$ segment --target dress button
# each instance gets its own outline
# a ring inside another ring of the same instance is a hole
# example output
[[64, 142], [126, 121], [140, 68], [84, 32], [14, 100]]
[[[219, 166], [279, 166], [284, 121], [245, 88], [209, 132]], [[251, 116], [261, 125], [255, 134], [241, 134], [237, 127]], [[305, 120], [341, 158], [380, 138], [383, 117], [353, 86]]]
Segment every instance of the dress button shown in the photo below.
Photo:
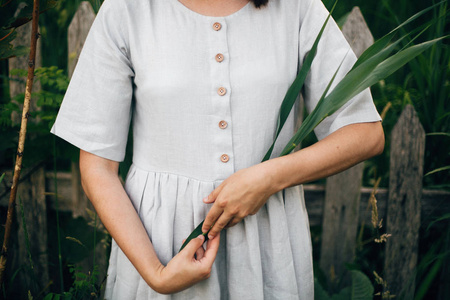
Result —
[[222, 26], [219, 22], [215, 22], [213, 25], [213, 29], [216, 31], [219, 31], [220, 30]]
[[223, 129], [227, 128], [228, 124], [226, 121], [223, 120], [219, 122], [219, 128]]
[[215, 58], [217, 62], [221, 62], [225, 59], [224, 58], [223, 54], [220, 53], [216, 55]]
[[224, 87], [220, 87], [217, 91], [217, 92], [220, 96], [224, 96], [225, 95], [227, 91]]
[[227, 163], [229, 160], [229, 156], [226, 154], [221, 155], [221, 158], [220, 158], [223, 163]]

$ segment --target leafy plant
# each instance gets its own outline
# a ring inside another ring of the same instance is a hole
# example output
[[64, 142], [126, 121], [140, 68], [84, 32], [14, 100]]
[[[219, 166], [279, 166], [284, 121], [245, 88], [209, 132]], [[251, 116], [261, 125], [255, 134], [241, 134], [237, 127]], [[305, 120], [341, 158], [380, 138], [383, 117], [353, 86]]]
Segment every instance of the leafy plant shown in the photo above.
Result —
[[[450, 133], [450, 84], [449, 80], [450, 70], [450, 54], [448, 41], [442, 40], [434, 44], [429, 50], [418, 55], [417, 59], [410, 61], [404, 71], [399, 74], [397, 81], [403, 92], [403, 100], [398, 110], [400, 112], [406, 104], [413, 104], [426, 133]], [[449, 141], [441, 135], [428, 134], [425, 153], [425, 172], [429, 175], [440, 172], [438, 176], [424, 176], [424, 186], [442, 188], [450, 188], [450, 173], [449, 169], [450, 163]], [[448, 2], [444, 1], [437, 3], [433, 0], [434, 5], [428, 14], [432, 16], [432, 21], [425, 24], [428, 28], [421, 38], [430, 40], [447, 35], [449, 31], [448, 25], [450, 21], [448, 9]], [[398, 20], [392, 1], [383, 0], [383, 4], [393, 20]], [[401, 42], [403, 46], [410, 42], [410, 37]]]
[[[28, 54], [30, 48], [22, 46], [14, 47], [12, 41], [16, 38], [17, 34], [16, 29], [21, 26], [31, 21], [32, 17], [33, 0], [27, 0], [19, 2], [17, 1], [4, 1], [6, 0], [0, 2], [0, 60]], [[52, 0], [42, 0], [40, 4], [40, 13], [41, 13], [56, 5], [56, 1]]]
[[369, 278], [365, 274], [360, 271], [356, 270], [351, 270], [351, 285], [344, 288], [337, 293], [330, 296], [328, 294], [317, 279], [316, 279], [314, 283], [315, 287], [315, 299], [318, 300], [369, 300], [373, 299], [374, 288]]
[[[32, 98], [36, 101], [37, 111], [31, 112], [29, 118], [33, 120], [28, 126], [28, 138], [27, 145], [36, 151], [29, 152], [24, 159], [25, 166], [47, 158], [48, 154], [48, 148], [53, 142], [52, 137], [49, 131], [56, 118], [57, 112], [61, 103], [69, 82], [68, 77], [62, 69], [61, 70], [54, 66], [38, 68], [35, 71], [35, 80], [40, 82], [42, 87], [40, 91], [32, 92]], [[17, 139], [18, 124], [14, 124], [11, 120], [12, 113], [20, 114], [21, 109], [19, 105], [23, 103], [24, 94], [20, 94], [4, 104], [0, 109], [0, 133], [5, 142], [0, 143], [0, 153], [4, 153], [0, 161], [0, 165], [10, 167], [15, 151]], [[57, 148], [57, 155], [59, 159], [64, 158], [74, 159], [76, 152], [74, 147], [58, 141]], [[11, 76], [10, 80], [20, 80], [26, 76], [26, 70], [15, 69], [11, 71]]]
[[75, 265], [71, 265], [69, 270], [72, 275], [73, 279], [73, 284], [68, 292], [65, 292], [61, 294], [54, 293], [50, 293], [45, 296], [43, 300], [72, 300], [99, 299], [102, 286], [102, 284], [98, 284], [98, 270], [96, 265], [92, 272], [84, 273], [80, 267], [76, 267]]

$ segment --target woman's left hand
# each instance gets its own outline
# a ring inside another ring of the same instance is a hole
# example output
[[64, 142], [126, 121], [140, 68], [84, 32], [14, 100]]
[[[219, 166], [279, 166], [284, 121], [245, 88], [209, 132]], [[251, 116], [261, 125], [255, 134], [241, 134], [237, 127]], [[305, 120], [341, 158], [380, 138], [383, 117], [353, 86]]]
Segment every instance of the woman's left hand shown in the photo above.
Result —
[[214, 203], [206, 217], [202, 229], [203, 232], [207, 232], [211, 228], [208, 235], [209, 239], [215, 237], [223, 228], [233, 226], [242, 220], [246, 216], [256, 214], [265, 203], [270, 196], [278, 190], [273, 185], [271, 166], [266, 162], [239, 171], [230, 176], [224, 181], [207, 197], [202, 200], [206, 203]]

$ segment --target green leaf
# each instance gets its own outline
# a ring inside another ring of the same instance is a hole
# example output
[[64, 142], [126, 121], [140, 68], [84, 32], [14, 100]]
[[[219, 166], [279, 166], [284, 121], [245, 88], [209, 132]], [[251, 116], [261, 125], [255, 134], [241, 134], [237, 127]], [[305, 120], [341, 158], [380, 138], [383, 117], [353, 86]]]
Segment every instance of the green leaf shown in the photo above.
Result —
[[428, 292], [431, 287], [434, 280], [438, 274], [438, 273], [442, 267], [444, 261], [444, 257], [439, 257], [428, 272], [424, 279], [420, 282], [419, 289], [418, 287], [417, 292], [415, 295], [414, 300], [421, 300], [425, 298]]
[[427, 176], [428, 176], [435, 173], [444, 171], [449, 170], [450, 170], [450, 166], [444, 166], [446, 167], [442, 167], [431, 171], [425, 174], [424, 177]]
[[352, 69], [338, 84], [332, 92], [318, 103], [316, 107], [310, 115], [306, 118], [297, 132], [282, 151], [281, 155], [285, 155], [290, 153], [314, 128], [328, 116], [335, 112], [352, 98], [364, 90], [393, 73], [405, 64], [443, 38], [437, 39], [413, 46], [401, 51], [390, 57], [386, 58], [389, 54], [402, 38], [397, 41], [365, 61], [356, 68]]
[[435, 133], [431, 133], [425, 134], [428, 136], [445, 136], [450, 137], [450, 133], [442, 132], [433, 132]]
[[278, 119], [276, 132], [274, 140], [272, 144], [262, 160], [263, 162], [269, 159], [271, 155], [275, 145], [275, 143], [297, 99], [302, 88], [303, 88], [304, 82], [311, 67], [314, 58], [317, 52], [317, 48], [321, 37], [329, 20], [332, 12], [337, 2], [337, 0], [325, 21], [311, 49], [307, 55], [298, 74], [296, 78], [288, 90], [285, 96], [281, 105]]
[[352, 280], [351, 295], [351, 299], [356, 300], [372, 300], [373, 298], [374, 288], [370, 280], [365, 274], [360, 271], [354, 270], [352, 270], [351, 273]]
[[179, 251], [179, 252], [193, 239], [199, 236], [200, 235], [204, 235], [205, 237], [205, 241], [208, 240], [208, 236], [207, 235], [209, 231], [205, 233], [202, 232], [202, 228], [204, 221], [202, 221], [194, 230], [188, 237], [181, 247]]
[[332, 295], [331, 300], [351, 300], [351, 288], [349, 287], [344, 287], [339, 293]]
[[55, 294], [52, 293], [50, 293], [46, 295], [43, 299], [44, 300], [52, 300], [53, 299], [53, 295]]
[[390, 32], [378, 40], [372, 45], [362, 54], [353, 67], [354, 68], [358, 67], [362, 63], [383, 49], [389, 44], [393, 37], [397, 32], [405, 26], [418, 18], [434, 8], [439, 5], [446, 1], [442, 1], [435, 4], [419, 12], [412, 16], [395, 28]]
[[428, 231], [435, 223], [445, 220], [449, 220], [450, 218], [450, 213], [448, 213], [434, 220], [428, 225], [427, 230]]
[[329, 300], [331, 299], [328, 294], [317, 279], [315, 277], [314, 282], [314, 298], [317, 300]]

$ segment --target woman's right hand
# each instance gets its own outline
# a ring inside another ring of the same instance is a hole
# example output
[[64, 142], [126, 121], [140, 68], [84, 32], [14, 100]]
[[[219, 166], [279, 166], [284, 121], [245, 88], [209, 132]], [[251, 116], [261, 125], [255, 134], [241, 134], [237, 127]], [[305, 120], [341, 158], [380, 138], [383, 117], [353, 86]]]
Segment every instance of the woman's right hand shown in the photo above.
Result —
[[158, 293], [167, 294], [176, 293], [189, 287], [202, 280], [209, 278], [214, 260], [215, 260], [218, 251], [220, 240], [220, 234], [207, 242], [206, 250], [203, 250], [203, 244], [205, 237], [201, 235], [196, 238], [191, 240], [182, 251], [177, 254], [164, 268], [163, 264], [158, 271], [157, 282], [152, 286]]

